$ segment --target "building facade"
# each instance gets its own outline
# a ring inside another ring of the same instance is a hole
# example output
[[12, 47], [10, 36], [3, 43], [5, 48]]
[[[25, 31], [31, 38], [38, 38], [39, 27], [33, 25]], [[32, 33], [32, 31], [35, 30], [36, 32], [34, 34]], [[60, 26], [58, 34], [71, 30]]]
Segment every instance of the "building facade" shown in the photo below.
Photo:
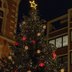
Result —
[[64, 70], [64, 72], [72, 72], [72, 9], [69, 9], [67, 14], [65, 14], [52, 20], [48, 21], [47, 26], [47, 32], [48, 42], [54, 44], [56, 46], [57, 50], [56, 52], [58, 56], [58, 60], [61, 65], [62, 63], [62, 67]]
[[0, 0], [0, 58], [8, 55], [10, 51], [10, 49], [8, 47], [8, 43], [10, 43], [14, 42], [14, 33], [16, 32], [16, 28], [18, 15], [18, 8], [20, 1], [21, 0]]

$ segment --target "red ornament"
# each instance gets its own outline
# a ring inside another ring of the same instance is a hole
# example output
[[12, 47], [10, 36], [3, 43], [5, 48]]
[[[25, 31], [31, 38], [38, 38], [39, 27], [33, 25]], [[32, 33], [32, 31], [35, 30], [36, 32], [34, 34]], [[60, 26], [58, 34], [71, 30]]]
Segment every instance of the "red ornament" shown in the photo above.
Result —
[[56, 58], [56, 55], [55, 50], [52, 54], [53, 60], [57, 59]]
[[37, 66], [35, 66], [34, 69], [37, 69]]
[[17, 67], [16, 70], [15, 68], [13, 72], [18, 72], [18, 71]]
[[17, 46], [20, 44], [17, 42], [15, 42], [14, 45]]
[[34, 40], [32, 40], [32, 43], [35, 44], [37, 42]]
[[18, 72], [16, 69], [14, 72]]
[[44, 67], [46, 65], [44, 63], [40, 63], [39, 65], [40, 67]]
[[24, 41], [27, 39], [24, 35], [22, 39]]

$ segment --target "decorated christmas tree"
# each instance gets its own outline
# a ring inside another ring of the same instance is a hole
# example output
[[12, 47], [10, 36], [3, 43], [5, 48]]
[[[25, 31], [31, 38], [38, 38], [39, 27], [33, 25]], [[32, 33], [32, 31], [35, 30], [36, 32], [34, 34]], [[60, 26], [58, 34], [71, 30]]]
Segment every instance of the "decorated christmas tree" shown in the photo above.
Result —
[[37, 9], [37, 5], [34, 0], [33, 1], [29, 1], [31, 9], [30, 14], [28, 17], [24, 16], [24, 18], [23, 22], [19, 25], [20, 27], [20, 32], [17, 36], [16, 34], [16, 41], [12, 44], [10, 46], [11, 50], [12, 50], [9, 56], [0, 60], [1, 64], [0, 65], [0, 69], [4, 72], [58, 72], [58, 68], [59, 68], [58, 66], [56, 52], [56, 47], [52, 44], [48, 44], [48, 41], [46, 40], [46, 36], [44, 35], [46, 27], [46, 23], [44, 19], [43, 21], [38, 15]]

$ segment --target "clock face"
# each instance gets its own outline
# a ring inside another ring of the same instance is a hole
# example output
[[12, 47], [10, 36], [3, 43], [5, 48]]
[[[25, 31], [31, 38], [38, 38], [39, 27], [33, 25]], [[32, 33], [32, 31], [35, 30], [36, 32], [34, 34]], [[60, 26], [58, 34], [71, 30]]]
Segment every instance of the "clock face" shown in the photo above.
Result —
[[58, 38], [56, 40], [56, 47], [58, 48], [62, 47], [62, 37]]
[[49, 43], [55, 45], [55, 40], [50, 40]]
[[68, 35], [64, 36], [63, 37], [63, 46], [68, 46]]

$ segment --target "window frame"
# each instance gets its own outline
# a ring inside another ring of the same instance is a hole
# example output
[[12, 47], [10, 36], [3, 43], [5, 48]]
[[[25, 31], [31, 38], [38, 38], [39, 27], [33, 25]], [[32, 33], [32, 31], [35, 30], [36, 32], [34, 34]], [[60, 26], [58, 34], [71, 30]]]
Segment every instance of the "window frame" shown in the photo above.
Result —
[[72, 66], [72, 50], [70, 53], [70, 63]]

